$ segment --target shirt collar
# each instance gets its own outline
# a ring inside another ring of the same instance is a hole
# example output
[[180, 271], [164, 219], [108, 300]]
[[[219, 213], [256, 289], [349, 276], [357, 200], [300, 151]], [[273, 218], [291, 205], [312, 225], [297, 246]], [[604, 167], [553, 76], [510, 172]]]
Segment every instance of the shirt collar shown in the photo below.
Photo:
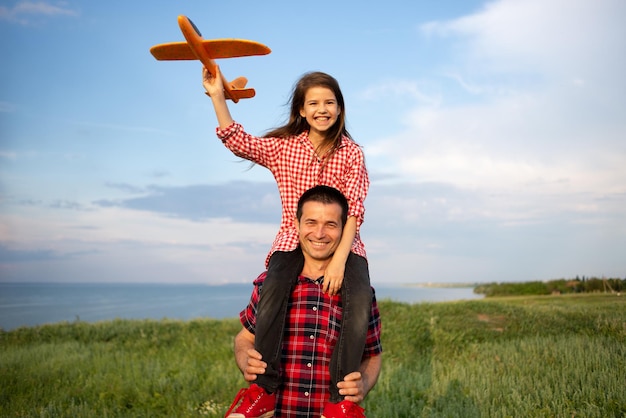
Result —
[[299, 281], [307, 283], [306, 282], [318, 285], [321, 285], [323, 282], [324, 276], [321, 276], [316, 279], [312, 279], [301, 275], [299, 277]]
[[[312, 144], [308, 137], [308, 131], [303, 131], [297, 138], [299, 139], [301, 143], [308, 143], [312, 148]], [[349, 139], [344, 135], [342, 135], [341, 142], [338, 148], [342, 148], [346, 146], [347, 142]]]

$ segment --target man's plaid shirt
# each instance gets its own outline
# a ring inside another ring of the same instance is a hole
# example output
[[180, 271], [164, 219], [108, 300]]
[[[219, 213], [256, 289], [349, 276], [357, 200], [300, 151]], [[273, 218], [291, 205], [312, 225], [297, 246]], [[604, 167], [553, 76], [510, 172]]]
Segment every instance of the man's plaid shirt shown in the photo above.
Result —
[[[275, 417], [312, 417], [321, 415], [324, 405], [330, 397], [329, 389], [331, 384], [329, 367], [333, 349], [339, 337], [342, 312], [341, 295], [329, 296], [321, 291], [321, 281], [314, 281], [300, 276], [289, 300], [288, 313], [282, 349], [281, 371], [282, 383], [277, 394]], [[381, 323], [377, 304], [374, 296], [363, 357], [379, 355], [382, 351], [381, 337]], [[257, 304], [266, 273], [262, 273], [254, 282], [254, 287], [249, 304], [239, 315], [243, 327], [254, 334], [256, 323]]]
[[282, 215], [281, 224], [266, 260], [266, 267], [272, 252], [277, 251], [293, 251], [298, 245], [298, 235], [294, 225], [298, 200], [305, 191], [317, 185], [324, 185], [336, 188], [346, 196], [349, 204], [349, 216], [354, 216], [357, 220], [357, 233], [351, 251], [365, 258], [366, 254], [364, 245], [360, 238], [359, 230], [364, 218], [364, 203], [369, 187], [369, 179], [362, 150], [358, 144], [344, 136], [340, 146], [327, 162], [318, 158], [307, 132], [286, 138], [263, 138], [247, 134], [239, 123], [235, 122], [227, 128], [216, 130], [217, 135], [228, 149], [238, 156], [270, 169], [277, 183], [282, 204]]

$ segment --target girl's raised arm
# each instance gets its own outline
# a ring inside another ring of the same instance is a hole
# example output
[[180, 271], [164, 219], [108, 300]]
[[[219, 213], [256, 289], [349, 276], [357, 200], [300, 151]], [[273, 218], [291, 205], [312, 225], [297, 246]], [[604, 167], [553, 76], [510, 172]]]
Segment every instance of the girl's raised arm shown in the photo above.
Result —
[[222, 129], [229, 127], [233, 122], [224, 94], [224, 88], [219, 71], [220, 71], [219, 66], [216, 66], [216, 77], [213, 77], [207, 69], [203, 67], [203, 85], [206, 90], [206, 92], [211, 98], [218, 122], [219, 127]]

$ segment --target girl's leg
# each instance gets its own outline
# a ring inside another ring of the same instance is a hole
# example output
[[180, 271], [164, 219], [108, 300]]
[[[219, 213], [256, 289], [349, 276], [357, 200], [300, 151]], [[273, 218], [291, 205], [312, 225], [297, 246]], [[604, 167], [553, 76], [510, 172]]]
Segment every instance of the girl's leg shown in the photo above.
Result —
[[350, 252], [347, 260], [342, 289], [342, 303], [343, 307], [342, 320], [339, 339], [336, 344], [331, 358], [330, 371], [332, 384], [330, 390], [331, 395], [330, 402], [335, 403], [342, 401], [343, 397], [339, 393], [337, 383], [343, 380], [347, 374], [359, 370], [365, 345], [372, 303], [372, 294], [367, 259]]
[[282, 343], [287, 311], [288, 301], [293, 287], [303, 267], [304, 259], [301, 249], [297, 249], [290, 252], [275, 252], [270, 259], [267, 274], [261, 289], [257, 312], [255, 335], [255, 348], [262, 356], [267, 365], [265, 374], [258, 375], [256, 383], [269, 392], [276, 392], [280, 382], [279, 375]]

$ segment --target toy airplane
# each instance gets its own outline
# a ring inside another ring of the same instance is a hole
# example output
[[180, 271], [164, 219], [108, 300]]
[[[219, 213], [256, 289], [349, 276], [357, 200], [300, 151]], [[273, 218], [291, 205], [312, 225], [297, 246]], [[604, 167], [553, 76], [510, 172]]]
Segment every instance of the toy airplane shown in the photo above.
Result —
[[[157, 60], [200, 60], [211, 74], [215, 77], [216, 73], [216, 65], [213, 59], [263, 55], [269, 54], [272, 50], [259, 42], [237, 39], [227, 39], [205, 40], [193, 22], [185, 16], [181, 15], [178, 19], [179, 26], [187, 42], [177, 42], [161, 44], [153, 46], [150, 51]], [[251, 88], [245, 88], [248, 80], [244, 77], [239, 77], [229, 82], [221, 75], [226, 97], [236, 103], [243, 98], [251, 98], [255, 96], [255, 90]]]

